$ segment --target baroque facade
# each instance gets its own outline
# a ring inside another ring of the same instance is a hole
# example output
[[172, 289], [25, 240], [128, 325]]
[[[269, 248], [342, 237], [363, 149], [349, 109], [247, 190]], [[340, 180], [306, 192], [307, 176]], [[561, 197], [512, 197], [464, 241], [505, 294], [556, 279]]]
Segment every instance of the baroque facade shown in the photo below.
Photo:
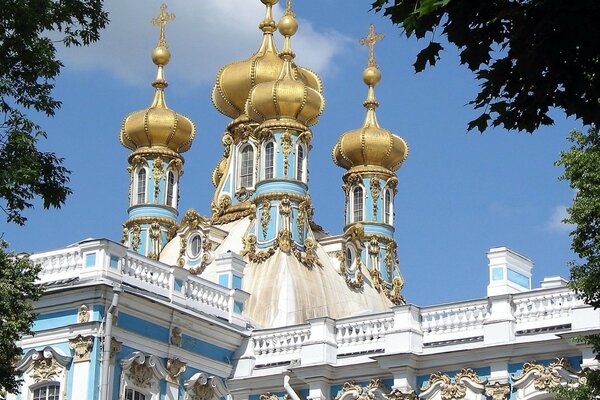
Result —
[[[43, 266], [39, 279], [48, 289], [37, 305], [36, 335], [22, 338], [23, 355], [15, 367], [24, 375], [21, 393], [8, 398], [23, 400], [163, 400], [208, 400], [228, 397], [235, 400], [320, 399], [416, 399], [455, 400], [549, 399], [552, 386], [583, 384], [582, 369], [599, 367], [591, 348], [572, 339], [600, 329], [600, 313], [580, 301], [559, 277], [545, 278], [541, 288], [531, 289], [531, 260], [505, 246], [489, 250], [489, 281], [487, 298], [423, 308], [406, 302], [401, 292], [405, 282], [399, 269], [394, 236], [394, 204], [398, 183], [396, 173], [408, 156], [408, 147], [403, 138], [378, 125], [375, 88], [382, 78], [375, 56], [375, 43], [383, 38], [372, 27], [360, 43], [369, 46], [369, 58], [362, 76], [366, 89], [364, 125], [341, 135], [332, 151], [333, 162], [345, 170], [342, 178], [345, 226], [342, 234], [330, 235], [313, 221], [313, 208], [308, 185], [312, 130], [324, 108], [321, 80], [312, 70], [294, 63], [293, 38], [299, 26], [289, 0], [283, 18], [276, 24], [271, 9], [279, 0], [262, 0], [266, 15], [259, 25], [263, 37], [251, 58], [225, 65], [218, 73], [212, 94], [213, 106], [231, 119], [222, 137], [224, 151], [211, 176], [215, 189], [209, 217], [189, 209], [179, 221], [178, 194], [184, 163], [183, 153], [191, 147], [196, 133], [194, 122], [167, 107], [165, 70], [170, 58], [164, 26], [175, 17], [163, 7], [152, 23], [159, 27], [159, 41], [151, 56], [157, 70], [151, 106], [124, 117], [120, 133], [121, 143], [129, 150], [129, 216], [123, 227], [121, 243], [93, 238], [59, 250], [32, 255], [31, 260]], [[284, 48], [276, 49], [275, 34], [284, 36]]]

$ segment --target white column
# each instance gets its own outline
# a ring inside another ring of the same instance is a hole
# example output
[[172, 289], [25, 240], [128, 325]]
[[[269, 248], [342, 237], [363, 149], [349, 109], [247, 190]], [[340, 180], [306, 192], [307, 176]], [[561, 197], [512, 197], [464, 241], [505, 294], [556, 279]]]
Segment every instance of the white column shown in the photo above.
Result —
[[512, 311], [512, 295], [501, 295], [497, 296], [489, 297], [490, 305], [490, 313], [487, 320], [484, 323], [484, 344], [496, 344], [512, 342], [515, 338], [515, 320]]
[[337, 346], [335, 332], [335, 320], [325, 317], [309, 320], [311, 333], [310, 340], [303, 345], [301, 351], [301, 355], [302, 365], [306, 365], [326, 363], [335, 364], [337, 360]]
[[72, 390], [70, 398], [75, 399], [83, 399], [87, 398], [88, 393], [90, 362], [90, 354], [93, 347], [94, 337], [90, 336], [83, 337], [81, 334], [76, 337], [69, 340], [70, 347], [74, 352], [72, 371], [74, 385], [72, 386]]

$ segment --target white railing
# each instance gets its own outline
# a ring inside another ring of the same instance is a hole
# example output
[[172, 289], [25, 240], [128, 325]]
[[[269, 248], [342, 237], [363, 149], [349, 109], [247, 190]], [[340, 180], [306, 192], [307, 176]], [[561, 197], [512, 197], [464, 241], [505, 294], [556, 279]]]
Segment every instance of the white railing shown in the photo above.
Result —
[[191, 276], [184, 282], [184, 290], [185, 296], [189, 299], [188, 303], [199, 309], [214, 309], [224, 311], [228, 311], [229, 300], [230, 296], [227, 290], [223, 290], [221, 286], [217, 285], [195, 276]]
[[30, 260], [43, 266], [38, 276], [40, 280], [46, 282], [54, 280], [57, 281], [62, 279], [66, 279], [77, 276], [75, 271], [81, 267], [81, 256], [79, 248], [67, 248], [58, 250], [34, 255], [30, 256]]
[[264, 331], [255, 331], [251, 339], [253, 343], [254, 354], [256, 358], [256, 365], [270, 365], [293, 360], [299, 359], [302, 346], [310, 339], [310, 329], [309, 325], [300, 325], [288, 330]]
[[236, 303], [244, 303], [248, 295], [243, 291], [224, 287], [196, 276], [178, 267], [172, 267], [157, 261], [146, 258], [116, 243], [103, 239], [80, 242], [77, 246], [48, 252], [30, 255], [31, 262], [41, 265], [41, 270], [38, 276], [38, 283], [51, 285], [56, 282], [69, 279], [94, 279], [132, 286], [169, 299], [173, 302], [208, 314], [223, 318], [237, 325], [245, 326], [246, 322], [240, 315], [235, 313]]
[[489, 307], [487, 299], [481, 301], [432, 307], [428, 307], [421, 310], [421, 326], [424, 337], [424, 342], [439, 342], [455, 340], [462, 338], [471, 338], [483, 335], [483, 324], [489, 313]]
[[571, 324], [571, 310], [576, 306], [584, 303], [571, 291], [564, 288], [561, 288], [552, 290], [540, 292], [526, 293], [515, 295], [513, 299], [513, 313], [516, 324], [516, 331], [524, 331], [554, 327]]
[[338, 355], [384, 351], [384, 344], [385, 334], [394, 327], [394, 321], [393, 314], [388, 314], [378, 318], [372, 319], [358, 319], [354, 318], [350, 320], [346, 319], [337, 321], [336, 326], [336, 342], [338, 346]]

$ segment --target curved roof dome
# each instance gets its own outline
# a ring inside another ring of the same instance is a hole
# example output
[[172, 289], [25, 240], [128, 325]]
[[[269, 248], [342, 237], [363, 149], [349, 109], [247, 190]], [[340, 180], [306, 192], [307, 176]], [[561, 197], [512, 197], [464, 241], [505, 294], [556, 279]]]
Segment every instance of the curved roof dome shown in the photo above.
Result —
[[[259, 84], [276, 80], [280, 75], [284, 61], [280, 58], [274, 42], [273, 33], [276, 29], [276, 24], [272, 17], [272, 6], [276, 4], [279, 0], [261, 0], [267, 7], [265, 19], [260, 23], [259, 27], [263, 32], [263, 38], [261, 46], [257, 52], [248, 59], [228, 64], [221, 68], [217, 75], [216, 81], [212, 93], [212, 101], [218, 111], [234, 119], [245, 113], [245, 105], [249, 94], [253, 87]], [[320, 93], [322, 89], [322, 84], [318, 76], [311, 70], [293, 65], [293, 76]]]
[[145, 147], [164, 147], [178, 153], [186, 152], [191, 146], [196, 131], [194, 123], [188, 118], [168, 108], [165, 101], [164, 90], [168, 85], [164, 77], [164, 66], [170, 61], [170, 54], [165, 42], [155, 48], [152, 54], [152, 60], [158, 67], [157, 79], [151, 84], [156, 90], [153, 101], [149, 108], [133, 112], [124, 118], [120, 132], [120, 141], [124, 146], [133, 150]]

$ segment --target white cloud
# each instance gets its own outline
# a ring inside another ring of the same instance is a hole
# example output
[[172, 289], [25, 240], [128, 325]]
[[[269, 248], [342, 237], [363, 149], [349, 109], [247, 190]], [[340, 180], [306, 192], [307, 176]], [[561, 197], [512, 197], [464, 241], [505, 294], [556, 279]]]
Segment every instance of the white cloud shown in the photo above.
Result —
[[576, 226], [572, 224], [567, 224], [562, 221], [568, 217], [567, 207], [563, 205], [559, 205], [554, 208], [550, 217], [546, 224], [546, 228], [551, 231], [562, 233], [570, 233]]
[[[172, 55], [172, 59], [166, 70], [167, 78], [175, 76], [193, 85], [213, 81], [220, 67], [227, 63], [249, 57], [259, 47], [262, 34], [257, 26], [264, 16], [265, 7], [258, 1], [240, 0], [218, 0], [184, 1], [169, 1], [167, 12], [176, 13], [176, 20], [166, 26], [166, 36]], [[109, 0], [104, 3], [111, 21], [107, 29], [103, 31], [100, 41], [88, 47], [60, 49], [59, 56], [68, 68], [91, 70], [101, 69], [113, 73], [117, 78], [134, 85], [145, 85], [152, 79], [155, 68], [150, 59], [150, 54], [157, 41], [158, 28], [151, 25], [149, 21], [158, 14], [162, 0]], [[334, 61], [349, 39], [334, 31], [325, 32], [315, 29], [313, 25], [299, 16], [300, 28], [293, 41], [293, 47], [298, 57], [298, 63], [323, 74], [335, 69]], [[276, 21], [282, 13], [281, 5], [277, 5], [274, 13]]]

